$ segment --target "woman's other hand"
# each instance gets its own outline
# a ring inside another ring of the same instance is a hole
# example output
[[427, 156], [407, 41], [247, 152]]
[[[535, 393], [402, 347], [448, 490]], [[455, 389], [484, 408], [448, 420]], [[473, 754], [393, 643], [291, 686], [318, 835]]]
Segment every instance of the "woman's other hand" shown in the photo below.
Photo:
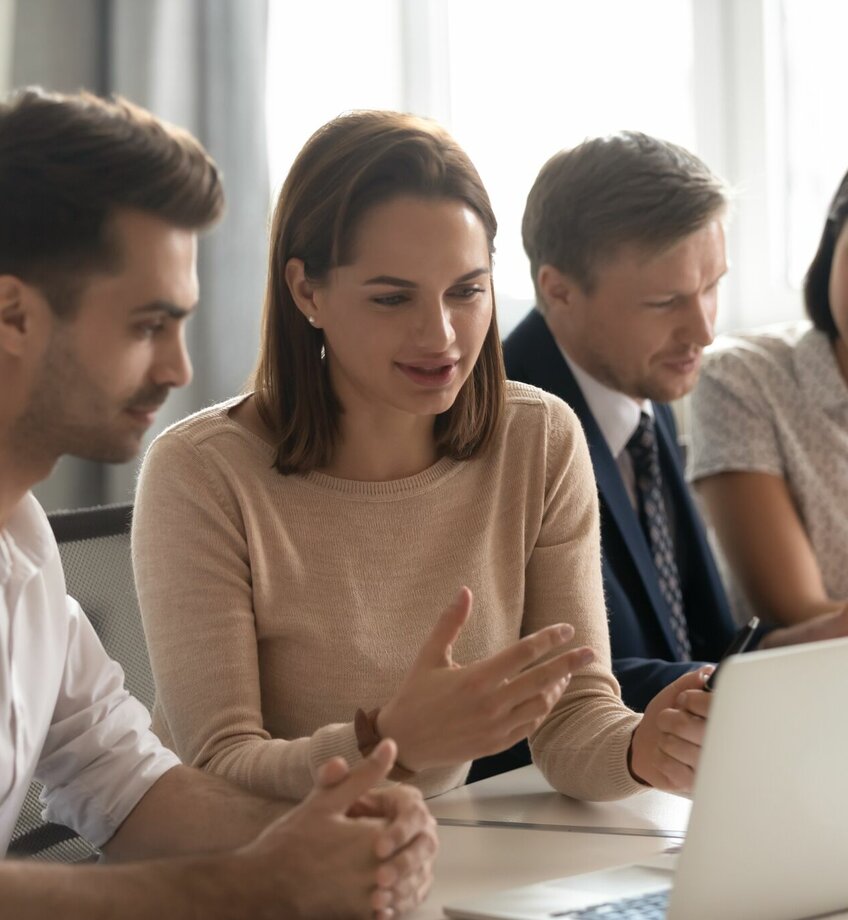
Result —
[[704, 737], [711, 696], [704, 688], [704, 682], [714, 668], [707, 666], [686, 674], [670, 684], [654, 697], [647, 707], [642, 720], [632, 735], [630, 753], [630, 770], [634, 777], [641, 782], [674, 793], [691, 793]]

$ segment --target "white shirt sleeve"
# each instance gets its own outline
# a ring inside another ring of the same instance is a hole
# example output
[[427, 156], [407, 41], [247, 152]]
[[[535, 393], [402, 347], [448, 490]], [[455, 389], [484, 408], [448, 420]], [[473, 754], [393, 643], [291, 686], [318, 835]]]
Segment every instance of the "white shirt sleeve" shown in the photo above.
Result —
[[176, 755], [164, 748], [150, 729], [150, 718], [146, 708], [124, 689], [124, 675], [120, 666], [108, 657], [90, 623], [76, 601], [68, 596], [67, 603], [69, 624], [68, 645], [61, 685], [53, 716], [35, 773], [36, 778], [45, 786], [42, 798], [48, 820], [70, 826], [98, 847], [108, 840], [151, 786], [168, 770], [180, 762]]

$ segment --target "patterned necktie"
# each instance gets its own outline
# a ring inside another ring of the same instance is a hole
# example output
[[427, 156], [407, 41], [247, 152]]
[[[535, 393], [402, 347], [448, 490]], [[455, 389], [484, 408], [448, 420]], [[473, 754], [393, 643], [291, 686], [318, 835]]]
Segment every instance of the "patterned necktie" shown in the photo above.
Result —
[[658, 577], [660, 590], [669, 607], [672, 631], [675, 638], [679, 658], [686, 661], [691, 660], [691, 647], [685, 614], [678, 570], [663, 497], [662, 478], [654, 420], [647, 413], [642, 413], [639, 426], [626, 446], [633, 462], [641, 523], [649, 544]]

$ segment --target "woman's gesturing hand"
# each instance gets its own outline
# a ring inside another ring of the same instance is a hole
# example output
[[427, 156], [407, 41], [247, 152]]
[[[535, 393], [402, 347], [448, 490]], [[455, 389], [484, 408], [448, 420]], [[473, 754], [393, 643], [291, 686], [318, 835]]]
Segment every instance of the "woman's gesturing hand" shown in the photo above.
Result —
[[524, 638], [489, 658], [462, 666], [452, 660], [452, 647], [471, 612], [472, 594], [465, 586], [438, 620], [400, 688], [378, 715], [377, 726], [381, 736], [394, 739], [398, 746], [398, 762], [411, 771], [458, 763], [504, 750], [536, 729], [551, 711], [568, 684], [572, 673], [590, 663], [595, 656], [590, 648], [579, 648], [540, 660], [561, 649], [575, 636], [572, 626], [565, 624], [552, 625]]

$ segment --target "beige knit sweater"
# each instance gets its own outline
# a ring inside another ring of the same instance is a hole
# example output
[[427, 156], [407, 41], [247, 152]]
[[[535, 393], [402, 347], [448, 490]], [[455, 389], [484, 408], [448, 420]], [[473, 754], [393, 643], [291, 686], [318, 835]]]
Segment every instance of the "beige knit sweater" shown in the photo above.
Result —
[[[593, 647], [597, 662], [575, 677], [552, 714], [530, 741], [534, 759], [554, 788], [575, 797], [596, 800], [622, 797], [640, 789], [625, 766], [629, 739], [639, 717], [624, 707], [612, 672], [601, 580], [597, 499], [591, 464], [582, 431], [572, 411], [556, 398], [526, 385], [510, 384], [500, 436], [484, 455], [462, 463], [444, 458], [417, 476], [390, 482], [353, 482], [318, 474], [282, 476], [272, 467], [273, 449], [227, 415], [235, 399], [188, 418], [159, 436], [146, 456], [139, 484], [132, 537], [136, 578], [157, 687], [154, 728], [184, 761], [222, 775], [262, 795], [301, 798], [310, 790], [317, 767], [333, 755], [359, 760], [352, 720], [356, 709], [380, 706], [393, 694], [439, 614], [465, 583], [474, 591], [474, 611], [454, 648], [455, 661], [466, 662], [489, 656], [523, 635], [555, 621], [568, 621], [576, 627], [576, 643]], [[414, 779], [427, 796], [463, 783], [469, 763], [424, 771]]]

